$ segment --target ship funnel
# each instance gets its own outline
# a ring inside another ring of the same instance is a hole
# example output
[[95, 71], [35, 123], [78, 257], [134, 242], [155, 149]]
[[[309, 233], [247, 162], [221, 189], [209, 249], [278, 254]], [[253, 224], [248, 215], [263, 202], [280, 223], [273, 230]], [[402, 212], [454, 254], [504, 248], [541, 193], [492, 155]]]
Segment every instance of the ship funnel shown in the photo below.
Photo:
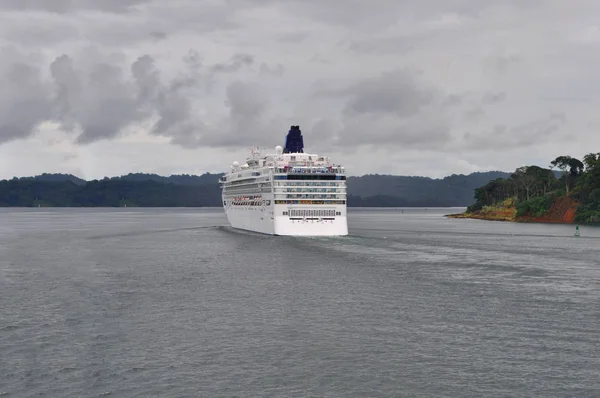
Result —
[[285, 146], [284, 153], [303, 153], [303, 148], [304, 146], [302, 134], [299, 126], [291, 126], [287, 136]]

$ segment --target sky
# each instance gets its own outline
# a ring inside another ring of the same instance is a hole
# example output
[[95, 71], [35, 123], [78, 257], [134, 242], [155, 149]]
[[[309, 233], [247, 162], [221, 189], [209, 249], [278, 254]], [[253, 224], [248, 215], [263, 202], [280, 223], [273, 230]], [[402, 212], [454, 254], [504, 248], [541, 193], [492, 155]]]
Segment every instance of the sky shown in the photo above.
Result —
[[600, 3], [596, 0], [343, 0], [0, 0], [0, 179], [49, 173], [70, 173], [87, 180], [136, 172], [165, 175], [226, 172], [233, 161], [243, 162], [254, 144], [269, 149], [282, 144], [291, 125], [301, 126], [307, 152], [323, 154], [345, 167], [349, 175], [378, 174], [413, 175], [435, 177], [489, 170], [512, 171], [524, 164], [547, 166], [554, 157], [567, 154], [578, 157], [590, 152], [600, 152], [600, 114], [597, 110], [600, 93]]

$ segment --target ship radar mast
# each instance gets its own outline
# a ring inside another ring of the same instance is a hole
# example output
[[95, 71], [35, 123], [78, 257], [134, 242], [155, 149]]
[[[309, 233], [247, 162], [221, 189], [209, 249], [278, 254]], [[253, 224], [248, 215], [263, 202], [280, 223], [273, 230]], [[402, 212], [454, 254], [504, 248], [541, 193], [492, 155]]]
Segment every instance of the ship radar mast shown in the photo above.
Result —
[[302, 134], [299, 126], [291, 126], [287, 136], [284, 151], [284, 153], [303, 153], [304, 146]]

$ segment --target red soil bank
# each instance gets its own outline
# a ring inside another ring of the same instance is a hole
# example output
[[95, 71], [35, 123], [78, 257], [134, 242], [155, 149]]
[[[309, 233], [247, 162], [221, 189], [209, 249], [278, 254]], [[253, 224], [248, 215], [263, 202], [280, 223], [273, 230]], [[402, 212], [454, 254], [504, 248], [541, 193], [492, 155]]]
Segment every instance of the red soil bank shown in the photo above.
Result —
[[573, 223], [575, 213], [578, 203], [568, 197], [560, 197], [545, 215], [540, 217], [532, 217], [528, 216], [524, 217], [519, 217], [517, 221], [535, 222], [552, 223]]

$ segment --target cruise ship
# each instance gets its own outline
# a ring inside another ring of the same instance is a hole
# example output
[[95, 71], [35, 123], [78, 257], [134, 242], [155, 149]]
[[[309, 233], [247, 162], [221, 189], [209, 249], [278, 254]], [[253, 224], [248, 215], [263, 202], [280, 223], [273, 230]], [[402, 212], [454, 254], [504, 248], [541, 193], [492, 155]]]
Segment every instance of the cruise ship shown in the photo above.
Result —
[[298, 236], [343, 236], [348, 234], [346, 196], [346, 177], [344, 167], [332, 163], [328, 157], [304, 152], [304, 140], [299, 126], [291, 126], [285, 141], [285, 147], [277, 146], [269, 154], [258, 148], [252, 148], [246, 162], [242, 165], [234, 161], [229, 172], [222, 177], [219, 182], [222, 192], [223, 207], [229, 223], [233, 228], [273, 235]]

